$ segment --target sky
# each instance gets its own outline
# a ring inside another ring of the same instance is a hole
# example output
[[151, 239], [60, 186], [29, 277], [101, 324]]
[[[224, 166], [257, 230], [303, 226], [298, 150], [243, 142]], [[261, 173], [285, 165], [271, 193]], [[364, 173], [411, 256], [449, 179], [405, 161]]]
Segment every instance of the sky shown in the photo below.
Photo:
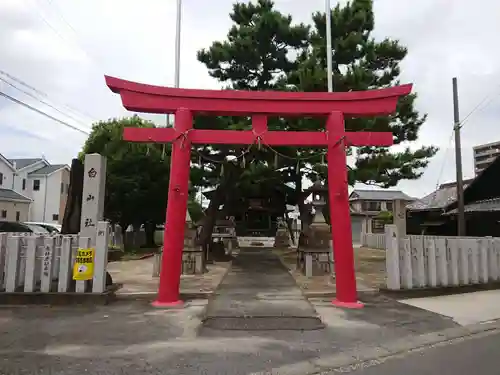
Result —
[[[92, 121], [130, 114], [122, 107], [118, 96], [111, 93], [103, 82], [105, 74], [145, 83], [174, 86], [174, 60], [176, 0], [0, 0], [0, 78], [5, 79], [4, 72], [28, 85], [24, 86], [18, 81], [13, 83], [26, 92], [33, 93], [32, 88], [39, 90], [36, 96], [57, 109], [51, 108], [0, 80], [0, 91], [39, 109], [52, 116], [88, 132]], [[472, 146], [500, 139], [497, 120], [500, 116], [500, 51], [495, 47], [500, 30], [500, 2], [493, 0], [474, 2], [463, 0], [375, 0], [375, 38], [397, 38], [410, 50], [402, 65], [401, 83], [412, 82], [418, 95], [417, 109], [429, 115], [414, 146], [434, 145], [440, 148], [422, 177], [415, 181], [401, 181], [397, 188], [412, 196], [421, 197], [433, 191], [438, 184], [455, 180], [455, 154], [452, 135], [453, 124], [452, 77], [458, 77], [461, 118], [467, 117], [462, 130], [462, 150], [464, 178], [473, 177]], [[52, 163], [70, 163], [81, 149], [87, 136], [0, 96], [0, 153], [8, 157], [45, 157]], [[209, 76], [204, 66], [196, 60], [196, 52], [215, 41], [224, 39], [231, 25], [229, 14], [233, 0], [183, 0], [180, 85], [187, 88], [218, 89], [220, 85]], [[275, 0], [276, 7], [283, 12], [291, 14], [295, 22], [310, 23], [312, 12], [324, 10], [324, 0]], [[165, 124], [165, 116], [143, 115], [159, 124]], [[339, 1], [331, 0], [332, 7]]]

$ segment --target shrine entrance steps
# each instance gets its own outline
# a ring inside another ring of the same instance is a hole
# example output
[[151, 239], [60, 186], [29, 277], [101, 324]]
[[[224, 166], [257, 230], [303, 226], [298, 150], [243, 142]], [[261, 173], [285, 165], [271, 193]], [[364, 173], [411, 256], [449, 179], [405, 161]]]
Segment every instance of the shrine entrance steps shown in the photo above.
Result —
[[276, 255], [268, 248], [242, 248], [234, 260], [231, 268], [219, 286], [213, 298], [209, 303], [204, 321], [204, 328], [224, 330], [243, 330], [247, 331], [260, 330], [312, 330], [325, 328], [314, 308], [304, 296], [292, 277]]

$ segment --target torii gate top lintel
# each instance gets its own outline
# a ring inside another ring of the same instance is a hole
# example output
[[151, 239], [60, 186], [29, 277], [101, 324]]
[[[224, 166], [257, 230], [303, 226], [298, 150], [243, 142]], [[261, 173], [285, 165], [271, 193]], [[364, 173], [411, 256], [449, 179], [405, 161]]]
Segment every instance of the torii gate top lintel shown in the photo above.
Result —
[[132, 111], [150, 113], [173, 113], [180, 108], [188, 108], [193, 114], [200, 113], [211, 113], [219, 115], [226, 115], [245, 116], [259, 113], [274, 116], [319, 116], [324, 117], [335, 111], [341, 112], [348, 116], [372, 116], [387, 115], [394, 112], [399, 98], [410, 93], [413, 85], [409, 84], [375, 90], [327, 93], [323, 92], [293, 92], [259, 91], [215, 90], [183, 89], [150, 85], [124, 80], [106, 75], [106, 84], [114, 92], [120, 94], [125, 108]]

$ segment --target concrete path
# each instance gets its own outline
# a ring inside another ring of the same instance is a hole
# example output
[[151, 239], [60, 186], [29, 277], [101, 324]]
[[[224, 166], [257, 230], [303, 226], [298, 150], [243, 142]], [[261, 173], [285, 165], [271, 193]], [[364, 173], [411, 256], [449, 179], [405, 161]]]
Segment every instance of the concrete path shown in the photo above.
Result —
[[230, 270], [223, 280], [216, 292], [215, 296], [208, 305], [205, 322], [206, 327], [222, 329], [267, 330], [271, 329], [278, 330], [290, 329], [294, 330], [315, 329], [324, 328], [315, 310], [303, 294], [288, 271], [282, 264], [277, 255], [273, 254], [272, 250], [267, 248], [247, 248], [241, 250], [234, 260]]
[[[149, 375], [154, 374], [179, 375], [227, 375], [271, 374], [297, 375], [316, 374], [339, 363], [339, 359], [353, 361], [370, 355], [387, 353], [388, 348], [412, 347], [414, 336], [454, 326], [457, 324], [436, 314], [385, 298], [360, 295], [360, 299], [368, 304], [364, 310], [344, 310], [333, 307], [329, 300], [316, 299], [311, 301], [326, 327], [322, 329], [298, 331], [283, 330], [255, 331], [218, 330], [200, 327], [207, 300], [188, 301], [183, 309], [165, 310], [152, 308], [147, 299], [129, 297], [106, 306], [88, 306], [48, 307], [44, 306], [0, 307], [0, 375], [34, 374], [72, 375], [91, 374]], [[383, 343], [395, 340], [400, 344], [387, 346]]]
[[399, 302], [413, 306], [446, 316], [451, 318], [457, 323], [461, 325], [465, 325], [500, 319], [500, 290], [493, 290], [489, 291], [485, 291], [444, 296], [417, 298], [402, 300]]

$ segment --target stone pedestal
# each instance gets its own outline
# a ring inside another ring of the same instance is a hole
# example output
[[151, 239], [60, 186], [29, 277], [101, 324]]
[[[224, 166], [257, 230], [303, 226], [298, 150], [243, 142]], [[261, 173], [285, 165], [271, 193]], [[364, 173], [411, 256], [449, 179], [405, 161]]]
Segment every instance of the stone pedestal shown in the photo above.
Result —
[[291, 240], [290, 234], [285, 222], [280, 218], [278, 218], [277, 226], [278, 226], [275, 238], [275, 245], [273, 246], [280, 248], [287, 248], [290, 246]]
[[307, 277], [333, 273], [334, 268], [333, 263], [332, 245], [331, 236], [331, 231], [329, 225], [325, 223], [319, 225], [314, 223], [309, 226], [307, 231], [302, 233], [301, 236], [298, 252], [298, 267]]
[[202, 246], [197, 245], [196, 241], [197, 235], [197, 229], [193, 224], [190, 218], [189, 213], [187, 213], [183, 253], [182, 264], [182, 274], [201, 274], [205, 272], [205, 259]]

